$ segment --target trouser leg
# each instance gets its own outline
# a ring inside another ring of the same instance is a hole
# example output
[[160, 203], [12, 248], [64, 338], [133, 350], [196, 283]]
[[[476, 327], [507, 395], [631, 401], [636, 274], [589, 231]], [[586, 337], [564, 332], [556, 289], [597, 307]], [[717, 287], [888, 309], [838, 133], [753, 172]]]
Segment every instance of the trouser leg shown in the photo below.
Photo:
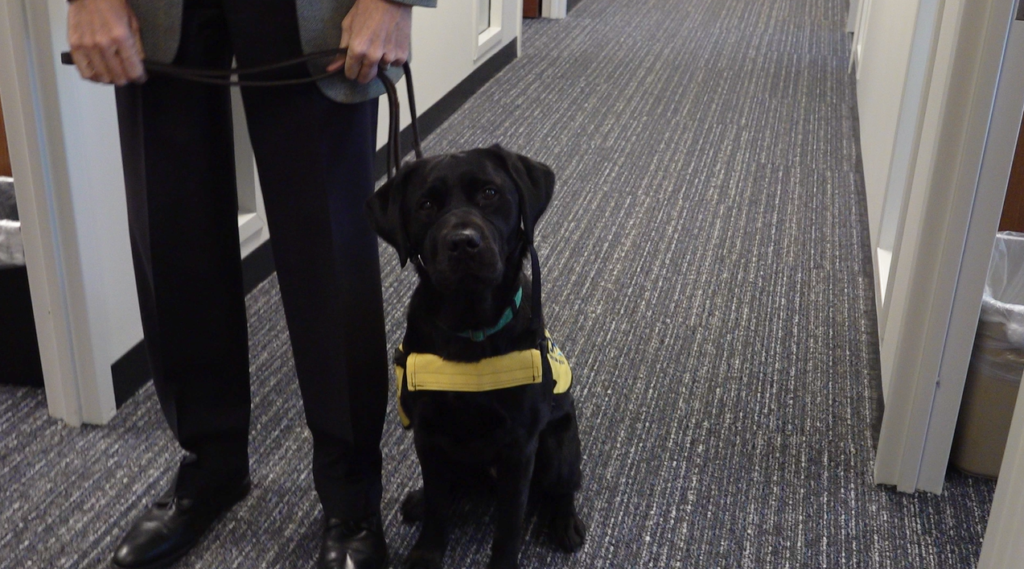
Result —
[[[307, 421], [314, 443], [313, 471], [316, 488], [328, 518], [358, 519], [379, 511], [381, 492], [381, 436], [386, 405], [388, 373], [377, 239], [363, 213], [363, 204], [372, 192], [377, 100], [353, 105], [338, 104], [325, 97], [314, 84], [285, 87], [243, 89], [242, 93], [270, 228], [271, 242]], [[289, 59], [301, 54], [294, 0], [224, 0], [239, 66], [248, 67]], [[272, 78], [309, 76], [303, 66], [280, 72]]]
[[[158, 397], [165, 416], [178, 441], [195, 459], [183, 464], [178, 476], [178, 492], [191, 493], [233, 481], [248, 472], [247, 443], [250, 415], [247, 329], [240, 261], [230, 99], [227, 89], [154, 76], [145, 83], [116, 89], [125, 176], [131, 246], [144, 331]], [[223, 11], [214, 3], [186, 3], [181, 46], [175, 63], [182, 66], [220, 68], [230, 65], [232, 50]]]

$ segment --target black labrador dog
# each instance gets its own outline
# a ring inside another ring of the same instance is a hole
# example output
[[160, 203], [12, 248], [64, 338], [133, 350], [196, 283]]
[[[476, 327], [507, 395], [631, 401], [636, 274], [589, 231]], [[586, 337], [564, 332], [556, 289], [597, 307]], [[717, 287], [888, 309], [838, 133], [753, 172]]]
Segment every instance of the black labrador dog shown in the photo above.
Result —
[[[406, 165], [367, 201], [367, 212], [377, 233], [398, 252], [402, 267], [411, 259], [420, 278], [409, 305], [406, 334], [396, 357], [403, 422], [412, 427], [423, 478], [423, 488], [410, 494], [401, 507], [406, 521], [423, 521], [421, 532], [405, 563], [409, 568], [440, 568], [446, 547], [446, 514], [452, 486], [463, 483], [467, 474], [492, 478], [497, 500], [495, 532], [489, 567], [495, 569], [517, 568], [526, 510], [530, 492], [549, 517], [548, 534], [556, 546], [571, 553], [584, 542], [585, 526], [577, 514], [573, 499], [581, 481], [581, 453], [574, 401], [562, 382], [568, 367], [546, 333], [540, 311], [534, 309], [532, 283], [524, 271], [524, 261], [530, 254], [533, 228], [552, 198], [555, 180], [550, 167], [496, 146], [422, 159]], [[528, 384], [508, 384], [510, 359], [520, 358], [511, 367], [526, 371]]]

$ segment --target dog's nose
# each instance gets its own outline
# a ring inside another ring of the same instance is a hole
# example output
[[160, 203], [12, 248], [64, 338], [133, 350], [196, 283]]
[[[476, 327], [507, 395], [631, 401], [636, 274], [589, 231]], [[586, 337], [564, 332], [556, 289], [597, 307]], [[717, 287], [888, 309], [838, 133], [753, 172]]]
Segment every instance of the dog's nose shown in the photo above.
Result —
[[482, 243], [481, 235], [476, 230], [470, 229], [463, 229], [454, 231], [447, 236], [446, 243], [448, 252], [452, 254], [468, 253], [472, 253], [478, 250]]

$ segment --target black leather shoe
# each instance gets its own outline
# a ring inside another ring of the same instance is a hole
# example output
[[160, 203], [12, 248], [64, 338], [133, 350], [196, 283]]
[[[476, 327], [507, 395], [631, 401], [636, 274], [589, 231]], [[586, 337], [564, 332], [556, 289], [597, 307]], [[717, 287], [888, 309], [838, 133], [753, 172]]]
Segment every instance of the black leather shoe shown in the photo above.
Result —
[[344, 522], [338, 519], [327, 520], [318, 561], [318, 569], [383, 569], [387, 556], [387, 551], [380, 515], [375, 515], [360, 522]]
[[219, 517], [247, 495], [252, 485], [247, 477], [240, 484], [222, 490], [212, 497], [203, 499], [186, 498], [174, 495], [174, 484], [153, 506], [137, 519], [117, 548], [112, 561], [113, 566], [123, 569], [160, 569], [170, 566], [194, 547], [209, 528]]

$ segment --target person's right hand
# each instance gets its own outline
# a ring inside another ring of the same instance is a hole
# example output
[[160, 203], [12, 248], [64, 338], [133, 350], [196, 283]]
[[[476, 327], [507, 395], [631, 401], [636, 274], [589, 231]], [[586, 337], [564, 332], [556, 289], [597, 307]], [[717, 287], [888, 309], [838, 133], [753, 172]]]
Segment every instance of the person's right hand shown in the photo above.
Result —
[[74, 62], [83, 78], [102, 83], [112, 83], [121, 87], [129, 82], [144, 82], [146, 77], [142, 61], [144, 57], [137, 19], [125, 0], [74, 0], [69, 4], [68, 21], [69, 44]]

